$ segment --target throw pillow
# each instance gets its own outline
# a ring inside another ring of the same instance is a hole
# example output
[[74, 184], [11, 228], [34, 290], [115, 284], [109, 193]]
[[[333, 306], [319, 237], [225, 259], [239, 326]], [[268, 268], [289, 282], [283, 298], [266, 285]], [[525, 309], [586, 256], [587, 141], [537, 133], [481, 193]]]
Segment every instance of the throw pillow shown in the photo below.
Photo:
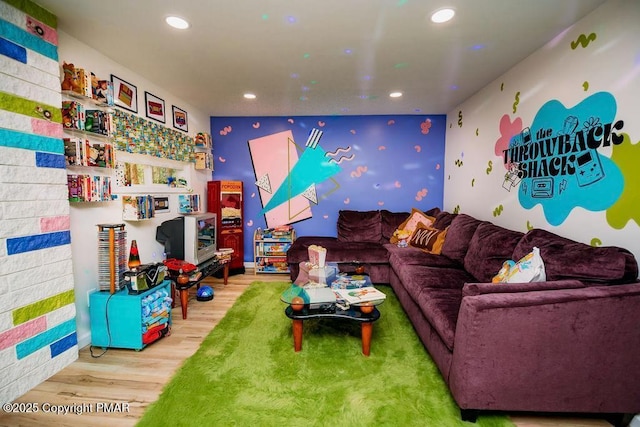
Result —
[[496, 276], [492, 280], [493, 283], [519, 283], [542, 282], [546, 281], [546, 276], [544, 263], [540, 255], [539, 248], [534, 247], [532, 251], [523, 257], [516, 263], [511, 260], [506, 261]]
[[[416, 208], [412, 208], [412, 211], [410, 215], [403, 223], [399, 225], [396, 231], [405, 230], [412, 234], [417, 227], [418, 223], [422, 222], [426, 226], [431, 226], [435, 220], [435, 218], [427, 215], [423, 212]], [[398, 240], [395, 236], [391, 236], [390, 243], [396, 244]]]
[[419, 223], [410, 240], [408, 245], [418, 248], [425, 252], [440, 255], [446, 235], [448, 229], [440, 230], [427, 226], [422, 223]]

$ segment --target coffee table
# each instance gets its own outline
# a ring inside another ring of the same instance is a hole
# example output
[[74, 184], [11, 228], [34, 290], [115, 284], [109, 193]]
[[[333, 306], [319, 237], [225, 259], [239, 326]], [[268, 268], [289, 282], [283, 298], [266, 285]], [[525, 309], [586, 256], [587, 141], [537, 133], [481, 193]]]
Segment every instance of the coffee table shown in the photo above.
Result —
[[189, 289], [195, 286], [199, 289], [201, 281], [207, 277], [221, 270], [223, 271], [223, 284], [226, 286], [228, 282], [229, 268], [231, 257], [223, 258], [218, 258], [217, 256], [197, 266], [196, 270], [189, 273], [194, 274], [200, 272], [198, 279], [194, 280], [190, 280], [186, 283], [182, 284], [178, 283], [177, 279], [181, 272], [169, 269], [169, 277], [172, 282], [172, 300], [173, 298], [172, 308], [174, 307], [176, 299], [176, 293], [178, 293], [180, 301], [183, 319], [187, 318], [188, 299]]
[[[385, 300], [372, 301], [356, 304], [344, 304], [336, 300], [336, 296], [330, 286], [325, 286], [294, 283], [281, 296], [281, 301], [289, 305], [285, 309], [285, 315], [292, 320], [292, 324], [294, 343], [294, 351], [298, 352], [302, 350], [303, 322], [310, 319], [323, 319], [332, 318], [358, 322], [361, 326], [362, 352], [365, 356], [370, 356], [370, 351], [373, 323], [381, 317], [377, 306]], [[367, 286], [373, 286], [369, 280]]]

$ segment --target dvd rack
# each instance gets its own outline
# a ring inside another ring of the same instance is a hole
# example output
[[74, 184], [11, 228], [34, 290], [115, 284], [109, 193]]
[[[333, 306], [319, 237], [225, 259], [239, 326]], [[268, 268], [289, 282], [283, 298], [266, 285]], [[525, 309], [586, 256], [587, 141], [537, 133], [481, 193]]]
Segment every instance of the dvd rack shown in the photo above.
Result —
[[124, 224], [98, 224], [98, 283], [98, 287], [100, 291], [110, 291], [112, 294], [125, 287], [124, 273], [127, 269], [126, 248], [126, 233]]

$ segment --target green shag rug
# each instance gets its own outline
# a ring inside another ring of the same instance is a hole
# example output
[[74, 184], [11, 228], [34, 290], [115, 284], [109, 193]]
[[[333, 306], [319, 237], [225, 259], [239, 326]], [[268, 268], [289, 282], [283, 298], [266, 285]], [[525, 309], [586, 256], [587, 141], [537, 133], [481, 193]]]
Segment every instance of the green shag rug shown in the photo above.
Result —
[[434, 363], [419, 340], [391, 288], [387, 286], [378, 287], [388, 295], [385, 303], [380, 306], [381, 318], [374, 323], [370, 358], [361, 353], [360, 325], [356, 323], [329, 319], [304, 321], [302, 352], [294, 353], [291, 321], [284, 314], [285, 304], [280, 301], [279, 295], [289, 287], [290, 283], [254, 282], [206, 338], [197, 352], [184, 363], [156, 401], [146, 411], [138, 426], [372, 426], [514, 426], [507, 417], [495, 415], [480, 416], [476, 424], [461, 422], [459, 410]]

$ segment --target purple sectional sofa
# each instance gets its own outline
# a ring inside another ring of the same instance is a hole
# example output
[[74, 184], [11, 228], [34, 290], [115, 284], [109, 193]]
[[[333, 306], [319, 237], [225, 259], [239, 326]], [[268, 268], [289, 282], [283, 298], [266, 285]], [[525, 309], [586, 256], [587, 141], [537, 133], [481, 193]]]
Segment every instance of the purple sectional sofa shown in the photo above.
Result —
[[[374, 283], [390, 283], [423, 344], [437, 365], [461, 411], [463, 419], [473, 421], [479, 411], [509, 411], [614, 414], [621, 425], [626, 415], [640, 412], [640, 287], [637, 262], [631, 253], [620, 247], [591, 247], [540, 229], [534, 229], [524, 233], [510, 230], [465, 214], [453, 214], [435, 209], [425, 212], [436, 219], [433, 228], [448, 229], [441, 254], [435, 255], [413, 247], [402, 248], [388, 242], [395, 229], [410, 213], [340, 211], [337, 237], [299, 237], [287, 254], [294, 280], [298, 263], [306, 259], [306, 249], [311, 243], [327, 247], [327, 260], [346, 264], [354, 260], [363, 262]], [[494, 284], [490, 281], [507, 259], [518, 260], [535, 247], [539, 248], [545, 265], [547, 281], [534, 283]]]

